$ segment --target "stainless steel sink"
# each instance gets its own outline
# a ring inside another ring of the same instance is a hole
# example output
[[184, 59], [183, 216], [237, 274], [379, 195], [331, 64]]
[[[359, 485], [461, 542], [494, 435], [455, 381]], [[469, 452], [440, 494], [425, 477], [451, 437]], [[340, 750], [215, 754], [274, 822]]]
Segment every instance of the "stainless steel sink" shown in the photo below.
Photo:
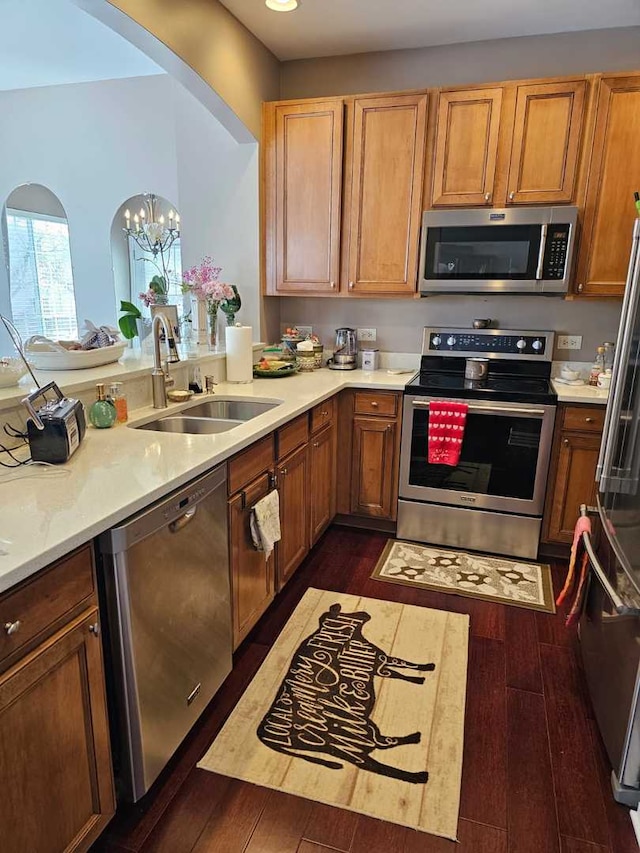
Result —
[[215, 418], [247, 421], [278, 406], [278, 402], [246, 400], [241, 400], [230, 398], [217, 398], [193, 404], [182, 410], [182, 414], [189, 417]]
[[238, 419], [219, 419], [207, 417], [195, 417], [179, 415], [169, 415], [134, 427], [133, 428], [172, 433], [204, 435], [220, 433], [230, 430], [245, 422]]

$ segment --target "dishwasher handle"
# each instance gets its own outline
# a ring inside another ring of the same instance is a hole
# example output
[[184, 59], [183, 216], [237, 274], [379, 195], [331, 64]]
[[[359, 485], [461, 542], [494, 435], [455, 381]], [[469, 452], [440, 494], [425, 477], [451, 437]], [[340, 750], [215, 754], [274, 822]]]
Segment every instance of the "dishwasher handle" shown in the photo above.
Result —
[[171, 522], [168, 526], [171, 533], [174, 534], [185, 528], [194, 518], [197, 512], [198, 506], [196, 505], [190, 509], [177, 519]]

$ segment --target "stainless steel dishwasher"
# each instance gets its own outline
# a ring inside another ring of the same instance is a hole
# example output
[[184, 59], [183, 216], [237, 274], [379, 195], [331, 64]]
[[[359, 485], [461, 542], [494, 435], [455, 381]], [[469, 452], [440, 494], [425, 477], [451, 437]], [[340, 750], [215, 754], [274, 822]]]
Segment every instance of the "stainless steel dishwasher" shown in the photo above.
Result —
[[226, 465], [222, 465], [99, 537], [100, 577], [107, 617], [105, 650], [110, 668], [109, 689], [119, 796], [134, 803], [146, 793], [233, 667], [227, 524]]

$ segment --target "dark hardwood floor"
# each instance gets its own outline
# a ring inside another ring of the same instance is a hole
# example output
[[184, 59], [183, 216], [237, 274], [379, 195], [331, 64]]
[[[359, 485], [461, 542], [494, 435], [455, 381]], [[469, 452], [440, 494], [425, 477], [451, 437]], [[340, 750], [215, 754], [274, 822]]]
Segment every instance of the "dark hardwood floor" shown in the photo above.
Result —
[[[563, 613], [553, 616], [522, 609], [371, 580], [369, 576], [387, 539], [384, 535], [335, 527], [329, 530], [235, 655], [233, 672], [169, 767], [141, 804], [121, 809], [94, 851], [107, 853], [321, 853], [562, 853], [637, 853], [638, 847], [627, 810], [613, 801], [609, 785], [610, 768], [588, 701], [574, 634], [563, 629]], [[309, 586], [470, 614], [471, 626], [463, 772], [458, 843], [206, 772], [195, 767], [261, 663], [298, 601]], [[556, 586], [563, 578], [564, 566], [553, 567]]]

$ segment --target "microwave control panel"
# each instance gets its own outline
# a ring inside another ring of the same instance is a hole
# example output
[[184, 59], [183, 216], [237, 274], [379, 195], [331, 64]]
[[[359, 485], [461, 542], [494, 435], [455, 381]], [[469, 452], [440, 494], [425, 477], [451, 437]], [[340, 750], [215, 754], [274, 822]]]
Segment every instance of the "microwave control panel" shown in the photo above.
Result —
[[542, 278], [546, 280], [564, 279], [565, 273], [567, 259], [567, 251], [569, 240], [571, 226], [568, 224], [550, 224], [548, 227], [547, 237], [543, 262]]

